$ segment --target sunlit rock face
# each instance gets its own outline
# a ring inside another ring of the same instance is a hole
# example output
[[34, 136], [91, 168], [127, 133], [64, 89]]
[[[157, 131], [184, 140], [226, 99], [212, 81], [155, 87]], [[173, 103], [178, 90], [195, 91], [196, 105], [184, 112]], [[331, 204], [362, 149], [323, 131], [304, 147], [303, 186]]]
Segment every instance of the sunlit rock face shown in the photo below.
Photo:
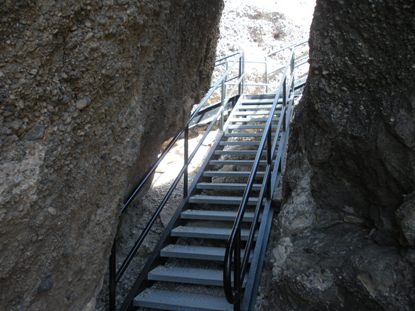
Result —
[[222, 1], [130, 1], [4, 1], [0, 6], [0, 114], [1, 121], [0, 142], [0, 310], [90, 310], [94, 308], [96, 294], [100, 289], [117, 223], [119, 204], [133, 184], [154, 159], [162, 142], [181, 125], [191, 106], [208, 87], [216, 47], [217, 27], [222, 7]]
[[415, 51], [413, 44], [415, 37], [415, 3], [411, 1], [361, 1], [321, 0], [317, 2], [310, 38], [310, 73], [302, 102], [296, 111], [289, 144], [287, 169], [284, 184], [284, 203], [275, 224], [275, 237], [272, 242], [273, 278], [266, 305], [271, 310], [413, 310], [415, 303], [415, 114]]

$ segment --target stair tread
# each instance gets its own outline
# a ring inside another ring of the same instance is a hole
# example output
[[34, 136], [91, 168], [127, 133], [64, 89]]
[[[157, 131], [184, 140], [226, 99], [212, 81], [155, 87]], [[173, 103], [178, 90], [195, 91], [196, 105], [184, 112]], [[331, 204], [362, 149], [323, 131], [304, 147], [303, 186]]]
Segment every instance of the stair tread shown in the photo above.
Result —
[[[237, 213], [236, 211], [211, 210], [197, 210], [190, 209], [183, 211], [181, 214], [181, 218], [188, 219], [211, 220], [217, 219], [220, 220], [226, 220], [231, 221], [235, 220]], [[246, 221], [252, 221], [254, 217], [254, 213], [252, 212], [245, 212], [244, 215], [243, 220]]]
[[205, 285], [218, 286], [223, 286], [223, 271], [219, 269], [194, 268], [192, 267], [174, 267], [158, 266], [152, 270], [148, 274], [148, 280], [159, 281], [174, 282], [181, 283]]
[[159, 309], [164, 310], [181, 310], [194, 311], [198, 310], [207, 311], [212, 311], [216, 310], [221, 311], [232, 311], [234, 306], [228, 303], [225, 297], [220, 297], [204, 294], [165, 290], [150, 288], [148, 288], [135, 297], [134, 302], [134, 306], [138, 307]]
[[259, 146], [260, 141], [222, 141], [221, 140], [220, 145], [225, 145], [248, 146]]
[[235, 116], [258, 116], [269, 115], [270, 111], [258, 110], [250, 111], [252, 112], [246, 111], [239, 111], [242, 110], [246, 110], [244, 109], [239, 109], [232, 115]]
[[[268, 117], [236, 117], [238, 118], [232, 117], [234, 118], [230, 118], [230, 122], [234, 123], [241, 122], [245, 123], [252, 122], [264, 122], [268, 121]], [[275, 121], [277, 120], [273, 120], [273, 122]], [[275, 117], [276, 119], [276, 116]]]
[[[254, 161], [255, 160], [210, 160], [209, 163], [211, 165], [229, 165], [244, 166], [248, 166], [253, 165]], [[260, 160], [259, 164], [262, 165], [266, 165], [267, 163], [268, 162], [264, 160]]]
[[242, 104], [249, 103], [249, 104], [253, 103], [255, 104], [268, 103], [272, 103], [274, 100], [274, 98], [268, 98], [270, 99], [264, 98], [266, 99], [244, 99], [242, 100]]
[[[214, 239], [222, 239], [227, 240], [229, 237], [231, 232], [231, 228], [206, 227], [182, 226], [178, 226], [172, 230], [171, 235], [175, 237], [203, 238]], [[247, 240], [249, 233], [248, 229], [241, 229], [241, 240]]]
[[[220, 170], [216, 171], [205, 171], [202, 176], [211, 177], [225, 176], [244, 177], [249, 177], [251, 173], [250, 171], [223, 171]], [[264, 172], [258, 172], [257, 171], [256, 176], [264, 176]]]
[[[201, 182], [203, 183], [198, 183], [196, 187], [197, 189], [212, 190], [243, 190], [247, 187], [245, 183], [215, 183]], [[253, 184], [253, 190], [259, 190], [261, 186], [260, 184]]]
[[258, 132], [256, 133], [226, 133], [225, 132], [224, 137], [262, 137], [263, 135], [263, 133], [262, 132], [258, 133]]
[[[194, 195], [189, 198], [189, 203], [193, 203], [220, 204], [225, 204], [238, 205], [241, 203], [242, 197], [230, 196], [224, 196], [202, 195]], [[254, 205], [258, 202], [258, 198], [252, 197], [254, 198], [249, 198], [248, 203], [250, 205]]]
[[[257, 151], [258, 150], [217, 150], [213, 153], [216, 155], [256, 155]], [[262, 150], [264, 151], [261, 153], [265, 154], [266, 150]]]
[[265, 124], [261, 125], [241, 125], [235, 124], [231, 124], [226, 128], [231, 129], [263, 129], [265, 128]]
[[[161, 256], [166, 257], [170, 257], [192, 259], [201, 259], [206, 260], [223, 261], [225, 254], [225, 247], [197, 246], [170, 244], [163, 248], [161, 252]], [[243, 254], [243, 250], [241, 253]]]

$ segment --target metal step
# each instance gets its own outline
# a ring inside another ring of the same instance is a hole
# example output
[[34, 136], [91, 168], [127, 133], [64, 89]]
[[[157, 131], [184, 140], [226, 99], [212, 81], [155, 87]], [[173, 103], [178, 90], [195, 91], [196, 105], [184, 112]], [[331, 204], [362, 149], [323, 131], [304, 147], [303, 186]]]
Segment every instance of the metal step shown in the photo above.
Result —
[[[242, 118], [230, 118], [230, 122], [234, 123], [239, 122], [245, 122], [243, 123], [250, 122], [267, 122], [268, 120], [268, 118], [262, 118], [264, 117], [259, 118], [258, 116], [258, 118], [252, 117], [254, 118], [245, 117], [247, 118], [240, 117]], [[273, 122], [275, 122], [274, 119]]]
[[255, 113], [255, 111], [267, 109], [267, 113], [269, 113], [269, 111], [272, 107], [272, 104], [253, 105], [251, 105], [245, 104], [247, 105], [239, 105], [234, 108], [236, 111], [247, 110], [253, 110]]
[[[221, 196], [199, 195], [194, 195], [189, 198], [189, 203], [200, 204], [208, 204], [229, 205], [238, 205], [241, 203], [242, 197], [228, 196]], [[249, 198], [248, 203], [248, 205], [254, 205], [258, 202], [258, 198], [252, 197], [254, 198]]]
[[[209, 163], [209, 165], [228, 165], [245, 166], [249, 166], [253, 165], [254, 161], [255, 160], [210, 160]], [[266, 165], [267, 163], [267, 161], [263, 160], [261, 160], [259, 164], [262, 165]]]
[[269, 103], [273, 103], [274, 99], [268, 98], [270, 99], [267, 98], [263, 99], [244, 99], [240, 102], [243, 104], [256, 104]]
[[[251, 172], [249, 171], [205, 171], [204, 173], [203, 171], [203, 176], [208, 177], [249, 177]], [[264, 176], [264, 172], [257, 172], [256, 175], [258, 177], [262, 177]]]
[[[177, 258], [195, 260], [223, 261], [225, 256], [225, 248], [223, 247], [196, 246], [190, 245], [182, 245], [170, 244], [163, 248], [160, 253], [161, 257]], [[243, 249], [241, 252], [241, 257], [245, 254]]]
[[[201, 238], [221, 240], [227, 240], [229, 237], [231, 232], [231, 228], [204, 227], [182, 226], [178, 226], [171, 231], [171, 236], [175, 237], [194, 238]], [[245, 241], [248, 239], [249, 231], [246, 229], [241, 229], [241, 239]]]
[[[217, 150], [213, 153], [216, 155], [222, 155], [239, 156], [255, 156], [257, 152], [257, 150]], [[264, 149], [263, 154], [265, 154], [266, 150], [265, 151]]]
[[[220, 190], [224, 191], [231, 190], [243, 190], [247, 187], [245, 183], [198, 183], [196, 187], [196, 189], [205, 190]], [[257, 191], [260, 190], [261, 185], [259, 184], [253, 184], [253, 185], [252, 189]]]
[[259, 129], [263, 130], [265, 128], [265, 124], [261, 125], [237, 125], [231, 124], [229, 125], [228, 125], [227, 129]]
[[202, 294], [189, 293], [181, 291], [179, 292], [175, 291], [163, 290], [151, 288], [148, 288], [136, 296], [133, 303], [135, 307], [147, 308], [163, 310], [185, 311], [233, 311], [233, 306], [227, 302], [226, 298]]
[[239, 109], [232, 115], [235, 116], [258, 116], [269, 115], [270, 113], [270, 111], [259, 110], [251, 111], [239, 111]]
[[259, 146], [260, 141], [221, 141], [219, 145], [225, 146], [228, 145], [236, 146], [234, 145], [254, 146]]
[[263, 133], [261, 132], [259, 133], [224, 133], [224, 137], [242, 138], [247, 137], [262, 137], [263, 135]]
[[[206, 220], [227, 221], [234, 221], [237, 214], [237, 211], [210, 210], [195, 210], [189, 209], [181, 213], [181, 219], [202, 220]], [[245, 212], [243, 219], [243, 221], [247, 222], [251, 222], [254, 217], [254, 212]]]
[[173, 267], [159, 266], [151, 270], [148, 274], [148, 279], [152, 281], [157, 281], [192, 284], [211, 286], [223, 286], [223, 271], [221, 270], [200, 268], [180, 267]]

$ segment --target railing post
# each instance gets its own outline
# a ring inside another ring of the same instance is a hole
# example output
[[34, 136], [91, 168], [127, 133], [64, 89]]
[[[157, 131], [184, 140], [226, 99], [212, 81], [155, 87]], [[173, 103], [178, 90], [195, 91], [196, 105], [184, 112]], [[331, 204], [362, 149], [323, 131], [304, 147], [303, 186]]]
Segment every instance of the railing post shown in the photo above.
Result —
[[[226, 84], [227, 76], [226, 74], [223, 80], [222, 79], [221, 88], [221, 107], [222, 107], [220, 119], [220, 131], [223, 131], [224, 123], [224, 108], [226, 97]], [[228, 69], [228, 63], [226, 62], [225, 67], [226, 72]]]
[[[241, 273], [240, 269], [241, 267], [241, 260], [240, 256], [241, 252], [241, 228], [238, 228], [236, 236], [235, 246], [234, 261], [234, 288], [235, 288], [238, 300], [234, 305], [234, 310], [236, 311], [240, 311], [241, 291], [242, 287], [241, 282], [241, 277], [240, 279]], [[249, 253], [249, 250], [245, 250], [248, 251]]]
[[111, 249], [111, 253], [109, 261], [109, 311], [116, 311], [116, 243], [115, 238]]
[[[272, 165], [272, 141], [272, 123], [267, 134], [267, 164], [271, 169]], [[266, 185], [266, 189], [267, 199], [270, 200], [271, 198], [271, 180], [269, 176], [267, 178]]]
[[[287, 79], [285, 76], [283, 84], [283, 107], [287, 108]], [[284, 119], [282, 123], [284, 132], [286, 131], [286, 114], [285, 112], [283, 117]]]
[[293, 53], [292, 51], [292, 56], [290, 64], [290, 73], [292, 74], [294, 70], [295, 62], [295, 55], [293, 50], [292, 49]]
[[[245, 71], [245, 60], [244, 53], [242, 50], [241, 53], [239, 67], [239, 78], [241, 78]], [[245, 79], [242, 79], [239, 84], [238, 91], [239, 95], [243, 94], [243, 80]]]
[[188, 145], [189, 133], [189, 129], [188, 125], [187, 125], [184, 132], [184, 164], [185, 168], [183, 176], [184, 180], [183, 181], [183, 196], [185, 199], [188, 195], [188, 150], [189, 149]]
[[266, 93], [268, 93], [268, 66], [267, 62], [268, 60], [267, 56], [263, 57], [265, 58], [265, 79], [266, 89]]

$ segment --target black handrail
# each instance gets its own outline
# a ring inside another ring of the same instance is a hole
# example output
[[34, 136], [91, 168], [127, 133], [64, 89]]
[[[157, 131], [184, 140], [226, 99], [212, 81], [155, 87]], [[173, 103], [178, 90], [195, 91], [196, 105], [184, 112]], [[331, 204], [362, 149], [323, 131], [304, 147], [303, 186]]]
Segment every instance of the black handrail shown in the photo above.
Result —
[[290, 44], [284, 47], [273, 51], [268, 54], [267, 53], [267, 57], [269, 57], [281, 52], [285, 50], [292, 50], [298, 47], [299, 46], [303, 45], [309, 41], [307, 39], [303, 39], [293, 44]]
[[[157, 167], [169, 152], [181, 136], [184, 134], [185, 143], [184, 144], [184, 155], [185, 157], [183, 166], [160, 203], [149, 220], [125, 258], [117, 271], [116, 252], [116, 241], [114, 241], [109, 262], [109, 310], [116, 311], [116, 286], [123, 276], [140, 247], [150, 231], [155, 222], [176, 188], [182, 177], [184, 177], [184, 199], [188, 194], [188, 168], [190, 163], [195, 156], [205, 139], [219, 119], [223, 120], [223, 113], [227, 101], [225, 85], [228, 80], [228, 76], [232, 69], [231, 65], [209, 90], [197, 107], [191, 114], [184, 127], [180, 129], [172, 139], [158, 158], [146, 173], [124, 202], [121, 208], [121, 214], [123, 214], [137, 196], [144, 188], [145, 184], [150, 180]], [[188, 153], [188, 134], [189, 126], [194, 118], [196, 117], [212, 95], [220, 86], [222, 90], [221, 106], [214, 116], [210, 124], [189, 157]], [[238, 56], [239, 63], [243, 63], [243, 56], [239, 52], [232, 56]], [[122, 306], [130, 304], [124, 302]], [[239, 64], [239, 68], [243, 67]]]
[[[247, 185], [244, 191], [226, 248], [224, 262], [223, 278], [225, 295], [229, 303], [234, 304], [236, 310], [240, 310], [240, 302], [242, 298], [242, 285], [248, 266], [248, 260], [253, 243], [261, 209], [265, 194], [267, 200], [271, 200], [272, 193], [271, 188], [271, 173], [279, 167], [281, 163], [276, 163], [272, 164], [273, 151], [276, 145], [272, 143], [272, 130], [271, 125], [281, 94], [281, 90], [283, 93], [283, 105], [276, 131], [275, 138], [275, 144], [280, 134], [282, 126], [286, 125], [287, 89], [287, 74], [289, 67], [291, 70], [290, 79], [293, 79], [293, 70], [294, 52], [292, 48], [290, 59], [286, 66], [281, 80], [275, 96], [273, 102], [255, 158], [248, 180]], [[248, 201], [249, 201], [251, 192], [265, 145], [267, 145], [267, 163], [255, 211], [254, 217], [246, 244], [243, 258], [241, 264], [241, 228], [242, 222]], [[278, 162], [282, 161], [280, 156]], [[290, 87], [292, 83], [289, 83]]]

